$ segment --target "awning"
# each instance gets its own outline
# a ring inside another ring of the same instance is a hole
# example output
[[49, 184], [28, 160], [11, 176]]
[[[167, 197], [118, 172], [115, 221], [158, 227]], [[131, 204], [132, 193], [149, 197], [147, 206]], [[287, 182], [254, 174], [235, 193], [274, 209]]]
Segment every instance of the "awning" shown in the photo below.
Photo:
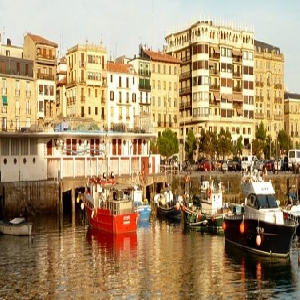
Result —
[[213, 49], [215, 53], [220, 53], [220, 49], [216, 46], [212, 46], [211, 48]]
[[243, 102], [243, 98], [242, 94], [238, 93], [233, 93], [233, 101]]
[[221, 97], [219, 92], [214, 92], [214, 96], [215, 100], [221, 100]]
[[232, 102], [232, 96], [233, 95], [230, 94], [226, 95], [226, 97], [228, 102]]
[[8, 105], [7, 100], [7, 95], [2, 95], [2, 102], [3, 106], [7, 106]]
[[237, 108], [236, 110], [238, 115], [242, 115], [243, 114], [243, 110], [241, 108]]
[[241, 51], [236, 50], [232, 50], [232, 54], [236, 56], [242, 56], [242, 55]]

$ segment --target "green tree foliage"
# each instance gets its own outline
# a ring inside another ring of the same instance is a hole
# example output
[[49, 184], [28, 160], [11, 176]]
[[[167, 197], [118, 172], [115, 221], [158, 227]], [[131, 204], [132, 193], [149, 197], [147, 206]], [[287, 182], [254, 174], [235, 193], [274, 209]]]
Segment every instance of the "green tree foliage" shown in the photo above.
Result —
[[193, 154], [194, 152], [197, 148], [197, 142], [194, 134], [192, 129], [191, 128], [188, 132], [188, 134], [185, 143], [185, 158], [189, 160], [191, 162], [193, 159]]
[[231, 133], [227, 130], [225, 131], [223, 127], [222, 127], [217, 137], [217, 146], [218, 150], [217, 151], [220, 156], [221, 154], [222, 159], [224, 160], [226, 156], [232, 153], [233, 146], [232, 143], [232, 138]]
[[278, 133], [278, 146], [280, 150], [281, 151], [285, 151], [285, 153], [288, 153], [288, 150], [293, 148], [293, 144], [291, 139], [286, 131], [282, 129]]
[[167, 129], [163, 131], [161, 136], [159, 137], [157, 142], [159, 150], [160, 155], [161, 155], [167, 158], [168, 159], [173, 155], [179, 152], [179, 143], [177, 137], [175, 133], [169, 129]]
[[153, 154], [157, 154], [159, 153], [158, 144], [157, 146], [157, 141], [155, 140], [150, 140], [150, 150]]
[[263, 153], [266, 158], [266, 130], [264, 126], [263, 122], [261, 122], [258, 127], [255, 133], [255, 138], [252, 142], [252, 153], [258, 157], [260, 159]]
[[217, 134], [214, 132], [209, 131], [205, 131], [203, 128], [201, 131], [201, 136], [199, 140], [199, 152], [201, 155], [211, 159], [213, 159], [218, 149], [217, 144]]
[[243, 142], [243, 138], [240, 134], [239, 138], [238, 138], [236, 143], [233, 147], [233, 152], [234, 156], [240, 156], [242, 154], [243, 146], [244, 148]]

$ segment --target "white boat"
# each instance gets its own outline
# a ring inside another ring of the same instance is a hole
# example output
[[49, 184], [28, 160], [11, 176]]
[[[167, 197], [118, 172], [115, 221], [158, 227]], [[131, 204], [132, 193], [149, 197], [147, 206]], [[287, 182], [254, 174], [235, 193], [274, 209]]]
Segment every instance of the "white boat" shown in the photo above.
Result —
[[0, 221], [0, 233], [7, 235], [29, 236], [31, 235], [32, 231], [32, 223], [28, 222], [26, 222], [25, 218], [21, 217], [18, 217], [13, 219], [8, 222]]

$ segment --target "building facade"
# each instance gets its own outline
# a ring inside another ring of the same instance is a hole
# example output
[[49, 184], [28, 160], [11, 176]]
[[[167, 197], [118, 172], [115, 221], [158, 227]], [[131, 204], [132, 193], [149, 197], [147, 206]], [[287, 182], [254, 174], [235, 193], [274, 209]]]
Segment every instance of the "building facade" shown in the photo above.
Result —
[[33, 60], [22, 58], [23, 49], [12, 45], [10, 40], [8, 40], [6, 45], [0, 44], [0, 73], [1, 95], [1, 131], [18, 131], [24, 128], [28, 128], [36, 122], [36, 93], [33, 68]]
[[250, 150], [250, 144], [254, 134], [254, 34], [252, 30], [236, 28], [231, 25], [214, 24], [210, 21], [199, 21], [181, 31], [169, 33], [166, 37], [165, 51], [178, 59], [182, 61], [179, 79], [179, 103], [181, 120], [180, 125], [180, 140], [184, 139], [189, 129], [192, 129], [196, 137], [200, 137], [201, 130], [203, 129], [219, 133], [222, 127], [230, 132], [235, 143], [241, 135], [246, 149]]
[[299, 118], [300, 108], [300, 94], [298, 93], [285, 92], [284, 95], [284, 129], [290, 137], [291, 139], [293, 144], [293, 148], [299, 149], [300, 143], [300, 122]]
[[271, 140], [275, 141], [280, 130], [284, 129], [284, 56], [278, 47], [275, 47], [266, 43], [257, 41], [255, 39], [255, 65], [254, 69], [255, 77], [255, 121], [257, 128], [262, 121], [266, 130], [266, 135], [270, 136]]
[[55, 84], [57, 56], [56, 55], [56, 50], [58, 46], [55, 42], [52, 42], [38, 35], [29, 33], [24, 37], [23, 52], [24, 58], [33, 61], [33, 72], [36, 89], [36, 104], [35, 117], [39, 124], [39, 127], [44, 127], [52, 123], [56, 116], [56, 107], [55, 103], [56, 93], [56, 84]]
[[77, 45], [69, 49], [68, 50], [66, 55], [67, 63], [67, 73], [66, 96], [67, 100], [66, 109], [66, 117], [68, 118], [89, 120], [103, 126], [106, 122], [106, 112], [105, 110], [107, 85], [106, 81], [107, 61], [107, 53], [106, 48], [101, 45], [87, 44]]

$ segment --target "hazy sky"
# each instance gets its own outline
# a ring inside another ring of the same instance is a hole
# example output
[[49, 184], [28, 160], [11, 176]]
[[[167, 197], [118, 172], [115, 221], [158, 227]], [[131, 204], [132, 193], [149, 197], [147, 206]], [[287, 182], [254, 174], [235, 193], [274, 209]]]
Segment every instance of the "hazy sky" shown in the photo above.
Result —
[[218, 23], [229, 23], [254, 29], [255, 39], [279, 47], [285, 58], [285, 86], [292, 92], [300, 93], [300, 55], [298, 51], [300, 47], [300, 0], [284, 0], [254, 0], [250, 1], [238, 0], [151, 0], [147, 1], [139, 0], [54, 0], [50, 1], [42, 0], [0, 0], [0, 31], [2, 35], [2, 42], [10, 38], [13, 45], [23, 46], [23, 35], [29, 32], [39, 35], [58, 44], [60, 53], [64, 55], [67, 49], [77, 44], [83, 44], [87, 39], [89, 43], [98, 44], [102, 41], [103, 45], [107, 47], [109, 55], [114, 58], [123, 55], [130, 57], [138, 53], [139, 44], [143, 43], [155, 51], [162, 49], [165, 36], [172, 31], [182, 30], [195, 21], [209, 19]]

